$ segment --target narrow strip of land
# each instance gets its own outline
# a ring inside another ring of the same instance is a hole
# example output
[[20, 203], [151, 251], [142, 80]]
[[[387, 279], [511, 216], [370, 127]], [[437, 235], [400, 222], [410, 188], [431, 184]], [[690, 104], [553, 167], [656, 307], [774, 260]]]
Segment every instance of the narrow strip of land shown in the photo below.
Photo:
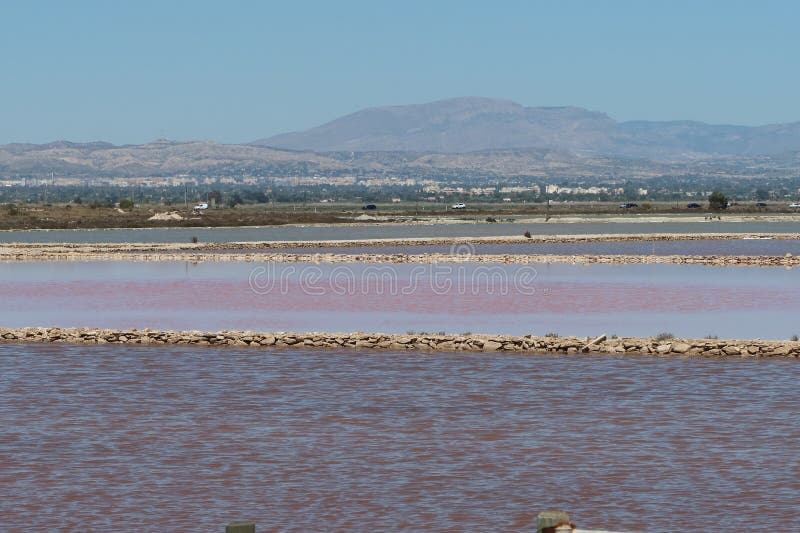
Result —
[[432, 245], [446, 246], [468, 244], [540, 244], [606, 242], [649, 242], [678, 241], [764, 239], [785, 240], [800, 240], [800, 233], [722, 233], [711, 232], [705, 233], [573, 234], [551, 235], [533, 235], [466, 237], [435, 237], [323, 240], [279, 241], [272, 240], [262, 241], [193, 243], [191, 242], [153, 243], [30, 243], [24, 242], [0, 244], [0, 252], [21, 249], [27, 250], [46, 249], [52, 251], [142, 252], [179, 250], [206, 251], [261, 249], [273, 248], [374, 247]]
[[[505, 237], [376, 239], [299, 241], [295, 242], [273, 241], [221, 243], [13, 243], [0, 245], [0, 261], [153, 261], [231, 262], [414, 263], [465, 263], [528, 264], [532, 263], [625, 264], [647, 263], [668, 264], [695, 264], [719, 266], [773, 266], [790, 267], [800, 265], [800, 257], [789, 254], [781, 256], [746, 255], [653, 255], [591, 254], [479, 254], [470, 249], [469, 245], [496, 244], [520, 245], [529, 244], [610, 242], [655, 242], [659, 241], [757, 239], [798, 240], [800, 234], [758, 234], [734, 235], [722, 233], [685, 234], [652, 233], [654, 234], [546, 235]], [[405, 247], [419, 245], [451, 246], [451, 253], [383, 253], [374, 254], [320, 253], [293, 253], [290, 249], [380, 247]], [[269, 249], [280, 249], [274, 253]], [[217, 253], [227, 251], [237, 253]]]
[[733, 357], [762, 358], [769, 357], [800, 358], [800, 342], [726, 339], [681, 339], [661, 336], [645, 338], [629, 337], [618, 338], [601, 335], [597, 337], [520, 336], [471, 334], [456, 335], [421, 333], [392, 334], [380, 333], [302, 333], [235, 331], [210, 332], [188, 331], [123, 330], [84, 328], [0, 328], [0, 342], [34, 342], [86, 344], [175, 345], [295, 348], [405, 350], [441, 351], [576, 354], [580, 353], [601, 354], [650, 355], [697, 357]]
[[450, 254], [442, 253], [408, 254], [398, 253], [392, 254], [280, 253], [240, 253], [232, 254], [182, 251], [144, 252], [111, 251], [55, 250], [44, 248], [25, 249], [19, 248], [7, 250], [0, 249], [0, 262], [85, 261], [175, 262], [193, 262], [302, 263], [351, 263], [417, 264], [452, 263], [517, 264], [565, 263], [580, 264], [677, 264], [719, 266], [800, 267], [800, 257], [788, 253], [784, 256], [718, 255], [618, 255], [611, 254], [595, 255], [531, 254]]

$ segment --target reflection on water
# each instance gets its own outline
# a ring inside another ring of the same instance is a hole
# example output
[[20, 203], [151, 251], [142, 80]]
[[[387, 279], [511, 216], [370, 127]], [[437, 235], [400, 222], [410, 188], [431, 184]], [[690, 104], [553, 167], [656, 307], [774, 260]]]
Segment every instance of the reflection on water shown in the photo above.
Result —
[[786, 339], [800, 331], [795, 318], [800, 310], [800, 278], [795, 271], [777, 268], [734, 267], [724, 268], [693, 265], [478, 265], [474, 264], [390, 265], [288, 263], [284, 264], [198, 263], [55, 262], [5, 264], [0, 277], [0, 324], [7, 326], [51, 326], [184, 329], [244, 329], [266, 331], [376, 331], [400, 333], [409, 331], [525, 334], [529, 333], [652, 335], [665, 331], [690, 338], [707, 336]]
[[638, 357], [359, 353], [144, 347], [0, 345], [0, 516], [6, 530], [217, 531], [232, 519], [255, 520], [260, 531], [393, 530], [529, 531], [537, 511], [564, 507], [581, 526], [657, 532], [684, 529], [700, 517], [719, 531], [744, 531], [759, 523], [779, 524], [783, 531], [800, 531], [799, 395], [800, 367], [794, 361], [696, 360]]

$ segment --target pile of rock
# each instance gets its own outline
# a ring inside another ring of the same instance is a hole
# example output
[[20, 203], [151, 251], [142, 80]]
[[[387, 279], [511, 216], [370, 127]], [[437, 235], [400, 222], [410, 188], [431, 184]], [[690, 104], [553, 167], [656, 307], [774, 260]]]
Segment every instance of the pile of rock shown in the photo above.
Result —
[[800, 357], [800, 341], [727, 340], [709, 339], [608, 338], [603, 335], [594, 339], [577, 337], [488, 335], [470, 334], [461, 335], [433, 334], [302, 333], [233, 331], [211, 332], [188, 331], [120, 330], [84, 328], [0, 328], [0, 342], [54, 342], [96, 344], [166, 344], [175, 345], [326, 348], [443, 351], [549, 353], [572, 354], [584, 353], [605, 354], [758, 357]]

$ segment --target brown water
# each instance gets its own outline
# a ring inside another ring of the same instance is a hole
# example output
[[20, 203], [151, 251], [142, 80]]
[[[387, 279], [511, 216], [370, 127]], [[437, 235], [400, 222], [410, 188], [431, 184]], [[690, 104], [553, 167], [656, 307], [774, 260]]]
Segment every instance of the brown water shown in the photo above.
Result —
[[221, 531], [227, 521], [254, 519], [259, 531], [396, 530], [476, 531], [529, 530], [537, 511], [564, 507], [582, 527], [662, 532], [682, 530], [700, 520], [719, 531], [745, 531], [758, 522], [788, 531], [800, 531], [800, 394], [797, 389], [800, 371], [797, 361], [702, 360], [646, 357], [414, 354], [167, 347], [123, 347], [0, 344], [0, 529], [7, 531]]

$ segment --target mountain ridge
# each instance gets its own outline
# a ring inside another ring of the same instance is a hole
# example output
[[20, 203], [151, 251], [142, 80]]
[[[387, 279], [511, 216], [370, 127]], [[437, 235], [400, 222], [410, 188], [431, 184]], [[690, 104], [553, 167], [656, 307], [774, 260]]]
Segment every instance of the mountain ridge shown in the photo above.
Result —
[[636, 120], [619, 122], [602, 112], [571, 106], [527, 107], [512, 101], [482, 97], [461, 97], [420, 104], [365, 108], [304, 131], [286, 133], [254, 141], [249, 145], [284, 149], [320, 152], [349, 151], [357, 152], [402, 151], [444, 153], [465, 153], [491, 149], [520, 148], [546, 148], [569, 151], [590, 151], [605, 155], [641, 158], [669, 159], [727, 155], [750, 156], [775, 154], [800, 149], [800, 121], [756, 126], [713, 124], [689, 120], [659, 121]]

